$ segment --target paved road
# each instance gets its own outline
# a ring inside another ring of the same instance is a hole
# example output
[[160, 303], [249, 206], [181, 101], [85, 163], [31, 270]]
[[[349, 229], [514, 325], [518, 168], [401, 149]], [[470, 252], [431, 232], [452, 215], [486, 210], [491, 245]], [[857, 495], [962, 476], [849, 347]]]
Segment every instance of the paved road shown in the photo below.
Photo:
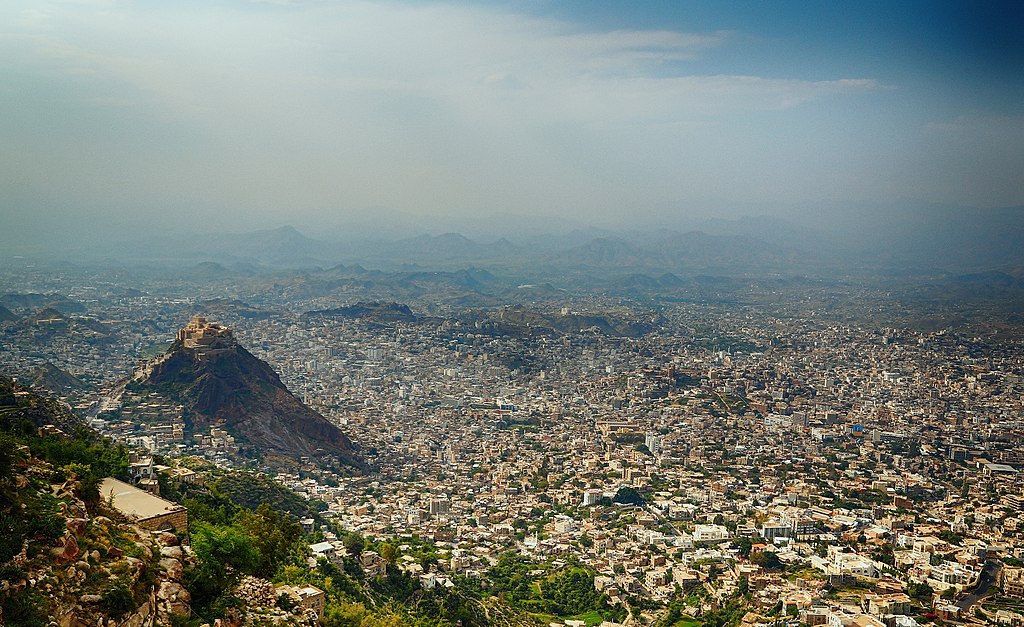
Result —
[[997, 579], [1002, 566], [1001, 562], [997, 560], [988, 560], [984, 567], [977, 586], [972, 590], [962, 595], [955, 604], [966, 612], [980, 599], [987, 596], [989, 589]]

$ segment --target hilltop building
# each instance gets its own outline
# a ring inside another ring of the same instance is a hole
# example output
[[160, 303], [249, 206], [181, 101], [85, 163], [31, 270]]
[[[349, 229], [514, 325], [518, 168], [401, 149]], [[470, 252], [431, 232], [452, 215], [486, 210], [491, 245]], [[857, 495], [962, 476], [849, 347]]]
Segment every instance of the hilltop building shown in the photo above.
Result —
[[163, 499], [153, 495], [138, 487], [133, 486], [109, 477], [103, 480], [100, 486], [100, 495], [103, 500], [110, 499], [114, 508], [142, 528], [154, 531], [175, 530], [181, 532], [187, 531], [188, 524], [186, 507]]
[[177, 332], [177, 340], [187, 349], [195, 350], [203, 355], [235, 347], [237, 343], [230, 328], [215, 322], [208, 322], [203, 316], [194, 316], [188, 324]]

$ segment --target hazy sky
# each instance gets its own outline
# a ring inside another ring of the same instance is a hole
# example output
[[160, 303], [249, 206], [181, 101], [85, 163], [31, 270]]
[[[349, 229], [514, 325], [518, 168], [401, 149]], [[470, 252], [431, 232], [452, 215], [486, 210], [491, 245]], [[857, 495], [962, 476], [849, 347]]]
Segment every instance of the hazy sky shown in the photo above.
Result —
[[4, 0], [0, 5], [0, 219], [10, 233], [36, 224], [59, 226], [66, 217], [162, 225], [206, 218], [214, 227], [323, 226], [393, 211], [430, 215], [501, 214], [568, 217], [608, 224], [627, 214], [646, 220], [720, 212], [769, 213], [798, 204], [916, 201], [987, 207], [1024, 204], [1024, 10], [1021, 2], [661, 2], [533, 1], [484, 3], [177, 0]]

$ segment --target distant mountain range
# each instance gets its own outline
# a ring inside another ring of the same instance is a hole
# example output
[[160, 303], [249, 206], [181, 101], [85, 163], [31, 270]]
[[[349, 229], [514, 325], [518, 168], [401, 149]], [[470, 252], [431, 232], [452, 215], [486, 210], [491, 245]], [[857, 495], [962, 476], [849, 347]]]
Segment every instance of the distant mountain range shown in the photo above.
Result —
[[[120, 255], [124, 264], [184, 270], [192, 277], [209, 280], [245, 277], [263, 277], [277, 273], [301, 271], [319, 275], [314, 279], [364, 290], [381, 281], [402, 282], [409, 288], [429, 281], [453, 283], [455, 274], [471, 268], [515, 283], [563, 285], [567, 282], [616, 283], [632, 276], [630, 290], [639, 288], [638, 282], [672, 275], [684, 281], [696, 276], [755, 277], [811, 276], [817, 278], [895, 276], [937, 277], [1000, 272], [1013, 276], [1012, 269], [1024, 266], [1024, 207], [976, 210], [943, 207], [897, 206], [854, 211], [834, 207], [786, 219], [771, 216], [703, 220], [684, 229], [610, 230], [583, 228], [550, 233], [521, 231], [519, 236], [476, 240], [454, 231], [395, 240], [356, 238], [342, 242], [310, 237], [290, 226], [244, 233], [204, 234], [186, 237], [151, 235], [105, 249], [95, 263], [111, 263], [110, 254]], [[0, 296], [0, 304], [18, 316], [50, 306], [66, 314], [83, 312], [81, 303], [54, 300], [53, 295], [30, 294]], [[462, 275], [464, 287], [472, 292], [493, 291], [493, 282], [486, 276]], [[90, 250], [60, 252], [86, 258], [101, 253]]]

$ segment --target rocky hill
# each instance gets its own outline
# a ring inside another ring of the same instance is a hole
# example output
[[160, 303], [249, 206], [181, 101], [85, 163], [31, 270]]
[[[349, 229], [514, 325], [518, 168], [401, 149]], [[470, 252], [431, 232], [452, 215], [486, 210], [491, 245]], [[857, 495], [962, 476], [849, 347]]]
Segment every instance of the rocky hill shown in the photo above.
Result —
[[373, 321], [385, 323], [400, 322], [411, 322], [416, 321], [417, 317], [407, 305], [399, 303], [365, 302], [358, 303], [338, 308], [310, 311], [303, 314], [304, 317], [329, 317], [369, 319]]
[[363, 469], [363, 464], [349, 438], [336, 426], [297, 399], [285, 386], [271, 367], [254, 356], [237, 342], [230, 329], [197, 317], [178, 333], [177, 339], [166, 353], [143, 368], [128, 385], [132, 389], [155, 392], [185, 407], [186, 435], [209, 432], [211, 427], [222, 428], [243, 444], [256, 449], [261, 456], [297, 459], [304, 456], [323, 463], [335, 457], [341, 464]]
[[47, 361], [32, 372], [32, 385], [37, 388], [61, 396], [66, 396], [89, 389], [89, 385], [70, 373]]
[[85, 423], [66, 406], [58, 401], [44, 397], [17, 383], [11, 378], [0, 376], [0, 430], [32, 430], [51, 426], [67, 434], [72, 434], [85, 427]]

